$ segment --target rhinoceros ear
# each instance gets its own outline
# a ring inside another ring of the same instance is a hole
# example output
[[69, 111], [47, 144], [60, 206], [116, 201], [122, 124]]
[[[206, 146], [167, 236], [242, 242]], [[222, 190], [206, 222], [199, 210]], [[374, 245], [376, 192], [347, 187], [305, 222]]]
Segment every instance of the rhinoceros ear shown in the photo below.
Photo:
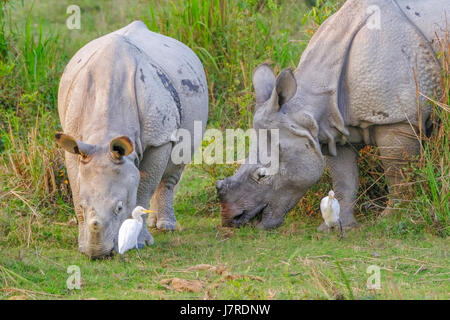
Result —
[[275, 87], [275, 78], [274, 74], [272, 70], [268, 64], [265, 63], [260, 65], [254, 70], [252, 78], [254, 88], [255, 92], [257, 107], [265, 102], [270, 98]]
[[133, 144], [129, 137], [125, 136], [119, 136], [121, 137], [114, 138], [110, 143], [110, 152], [113, 158], [118, 160], [122, 159], [123, 156], [127, 156], [131, 153], [133, 152]]
[[79, 155], [86, 156], [92, 153], [92, 152], [95, 147], [91, 145], [76, 140], [72, 137], [69, 135], [62, 133], [56, 133], [54, 137], [55, 137], [55, 140], [64, 150], [73, 154], [77, 154]]
[[278, 112], [282, 106], [290, 100], [295, 94], [297, 90], [297, 85], [296, 80], [291, 69], [287, 67], [287, 69], [282, 70], [276, 79], [276, 83], [271, 95], [270, 100], [267, 107], [270, 112]]
[[280, 107], [291, 99], [295, 94], [297, 90], [297, 83], [292, 71], [290, 68], [288, 68], [281, 71], [276, 80], [276, 90], [278, 97], [278, 106]]

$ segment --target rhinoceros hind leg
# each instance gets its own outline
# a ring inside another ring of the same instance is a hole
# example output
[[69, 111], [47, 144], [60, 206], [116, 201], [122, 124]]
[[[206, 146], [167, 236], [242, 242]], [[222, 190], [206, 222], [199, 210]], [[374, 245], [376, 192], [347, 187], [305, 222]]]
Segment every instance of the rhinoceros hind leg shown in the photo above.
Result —
[[[358, 154], [352, 146], [337, 146], [337, 156], [327, 156], [326, 160], [328, 168], [332, 178], [333, 188], [340, 205], [340, 217], [343, 229], [350, 229], [359, 225], [354, 217], [354, 207], [358, 189]], [[326, 232], [329, 228], [323, 223], [318, 229], [318, 231]]]
[[376, 127], [374, 132], [376, 144], [377, 144], [388, 184], [389, 192], [387, 207], [381, 215], [386, 215], [394, 210], [395, 199], [401, 199], [404, 192], [404, 188], [401, 184], [404, 180], [404, 174], [402, 169], [410, 162], [416, 160], [413, 158], [420, 154], [420, 142], [416, 135], [418, 131], [415, 127], [413, 131], [413, 129], [410, 124], [401, 123], [385, 126]]

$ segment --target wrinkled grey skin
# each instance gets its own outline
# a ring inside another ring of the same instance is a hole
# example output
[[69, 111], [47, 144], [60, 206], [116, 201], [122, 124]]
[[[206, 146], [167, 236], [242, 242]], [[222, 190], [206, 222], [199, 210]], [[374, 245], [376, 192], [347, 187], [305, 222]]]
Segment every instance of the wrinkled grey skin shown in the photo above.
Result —
[[[362, 146], [369, 144], [379, 146], [391, 197], [399, 191], [395, 185], [401, 182], [401, 167], [413, 156], [419, 153], [420, 143], [416, 136], [420, 126], [424, 129], [432, 108], [420, 97], [420, 115], [417, 106], [416, 84], [414, 74], [416, 69], [419, 91], [429, 96], [442, 94], [441, 68], [435, 54], [440, 50], [435, 34], [443, 38], [446, 29], [445, 12], [450, 15], [450, 2], [446, 0], [396, 0], [348, 0], [339, 11], [323, 23], [312, 39], [302, 56], [298, 68], [293, 72], [284, 69], [276, 79], [269, 66], [261, 65], [254, 71], [253, 80], [256, 98], [256, 109], [253, 122], [254, 128], [279, 129], [280, 171], [272, 176], [261, 174], [260, 165], [243, 164], [234, 175], [216, 183], [218, 194], [222, 207], [222, 223], [227, 226], [238, 226], [248, 223], [253, 217], [258, 228], [268, 229], [278, 227], [283, 221], [285, 215], [320, 177], [327, 165], [332, 177], [333, 187], [341, 206], [341, 216], [343, 227], [350, 228], [357, 225], [353, 212], [358, 186], [357, 150]], [[375, 5], [380, 10], [380, 29], [370, 27], [374, 20], [369, 7]], [[318, 230], [325, 230], [327, 225], [322, 225]]]
[[[90, 42], [76, 53], [67, 66], [61, 79], [58, 96], [58, 110], [64, 134], [55, 135], [56, 140], [66, 151], [66, 163], [75, 209], [79, 223], [79, 250], [91, 257], [107, 256], [117, 245], [118, 230], [123, 221], [130, 216], [136, 205], [147, 207], [152, 196], [151, 209], [158, 212], [149, 218], [149, 223], [161, 229], [175, 230], [176, 221], [173, 208], [174, 187], [178, 183], [184, 166], [172, 164], [170, 153], [175, 142], [174, 135], [177, 129], [184, 128], [193, 133], [194, 121], [202, 121], [202, 133], [207, 122], [208, 102], [206, 79], [202, 65], [197, 57], [188, 47], [174, 39], [149, 31], [143, 22], [137, 21], [121, 29]], [[145, 225], [138, 240], [139, 247], [154, 242]], [[192, 142], [192, 154], [199, 141]]]

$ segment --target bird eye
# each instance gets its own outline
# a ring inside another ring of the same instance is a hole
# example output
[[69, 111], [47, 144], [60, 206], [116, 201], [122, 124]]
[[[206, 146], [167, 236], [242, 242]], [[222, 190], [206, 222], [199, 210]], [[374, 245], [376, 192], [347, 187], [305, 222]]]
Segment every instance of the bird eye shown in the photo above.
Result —
[[116, 215], [117, 213], [117, 215], [121, 213], [123, 209], [123, 202], [121, 201], [119, 201], [116, 206], [115, 210], [114, 211]]

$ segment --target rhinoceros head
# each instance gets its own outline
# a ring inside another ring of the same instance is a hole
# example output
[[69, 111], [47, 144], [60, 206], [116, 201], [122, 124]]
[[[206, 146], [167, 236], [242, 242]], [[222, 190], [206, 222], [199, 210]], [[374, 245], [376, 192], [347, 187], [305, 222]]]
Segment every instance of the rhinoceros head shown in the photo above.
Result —
[[117, 245], [118, 231], [123, 221], [130, 216], [136, 204], [137, 189], [139, 182], [140, 174], [136, 164], [137, 155], [133, 148], [133, 142], [126, 136], [120, 136], [104, 143], [89, 144], [78, 141], [66, 134], [59, 133], [54, 136], [58, 144], [66, 151], [78, 157], [77, 166], [68, 168], [71, 185], [74, 196], [75, 209], [79, 224], [79, 250], [92, 258], [108, 255]]
[[[276, 79], [269, 65], [263, 64], [257, 68], [253, 74], [253, 82], [256, 98], [256, 109], [253, 121], [254, 129], [278, 129], [279, 141], [278, 147], [279, 157], [279, 163], [278, 170], [274, 173], [268, 174], [267, 165], [263, 165], [259, 159], [256, 164], [243, 163], [234, 175], [223, 180], [215, 182], [222, 208], [222, 225], [227, 226], [240, 226], [255, 218], [257, 227], [266, 229], [275, 228], [281, 224], [286, 213], [293, 208], [306, 191], [310, 187], [320, 178], [324, 169], [324, 161], [318, 140], [318, 126], [312, 115], [306, 112], [298, 112], [299, 108], [294, 105], [300, 103], [296, 96], [297, 88], [295, 77], [290, 69], [284, 69]], [[298, 110], [294, 113], [289, 110]]]

